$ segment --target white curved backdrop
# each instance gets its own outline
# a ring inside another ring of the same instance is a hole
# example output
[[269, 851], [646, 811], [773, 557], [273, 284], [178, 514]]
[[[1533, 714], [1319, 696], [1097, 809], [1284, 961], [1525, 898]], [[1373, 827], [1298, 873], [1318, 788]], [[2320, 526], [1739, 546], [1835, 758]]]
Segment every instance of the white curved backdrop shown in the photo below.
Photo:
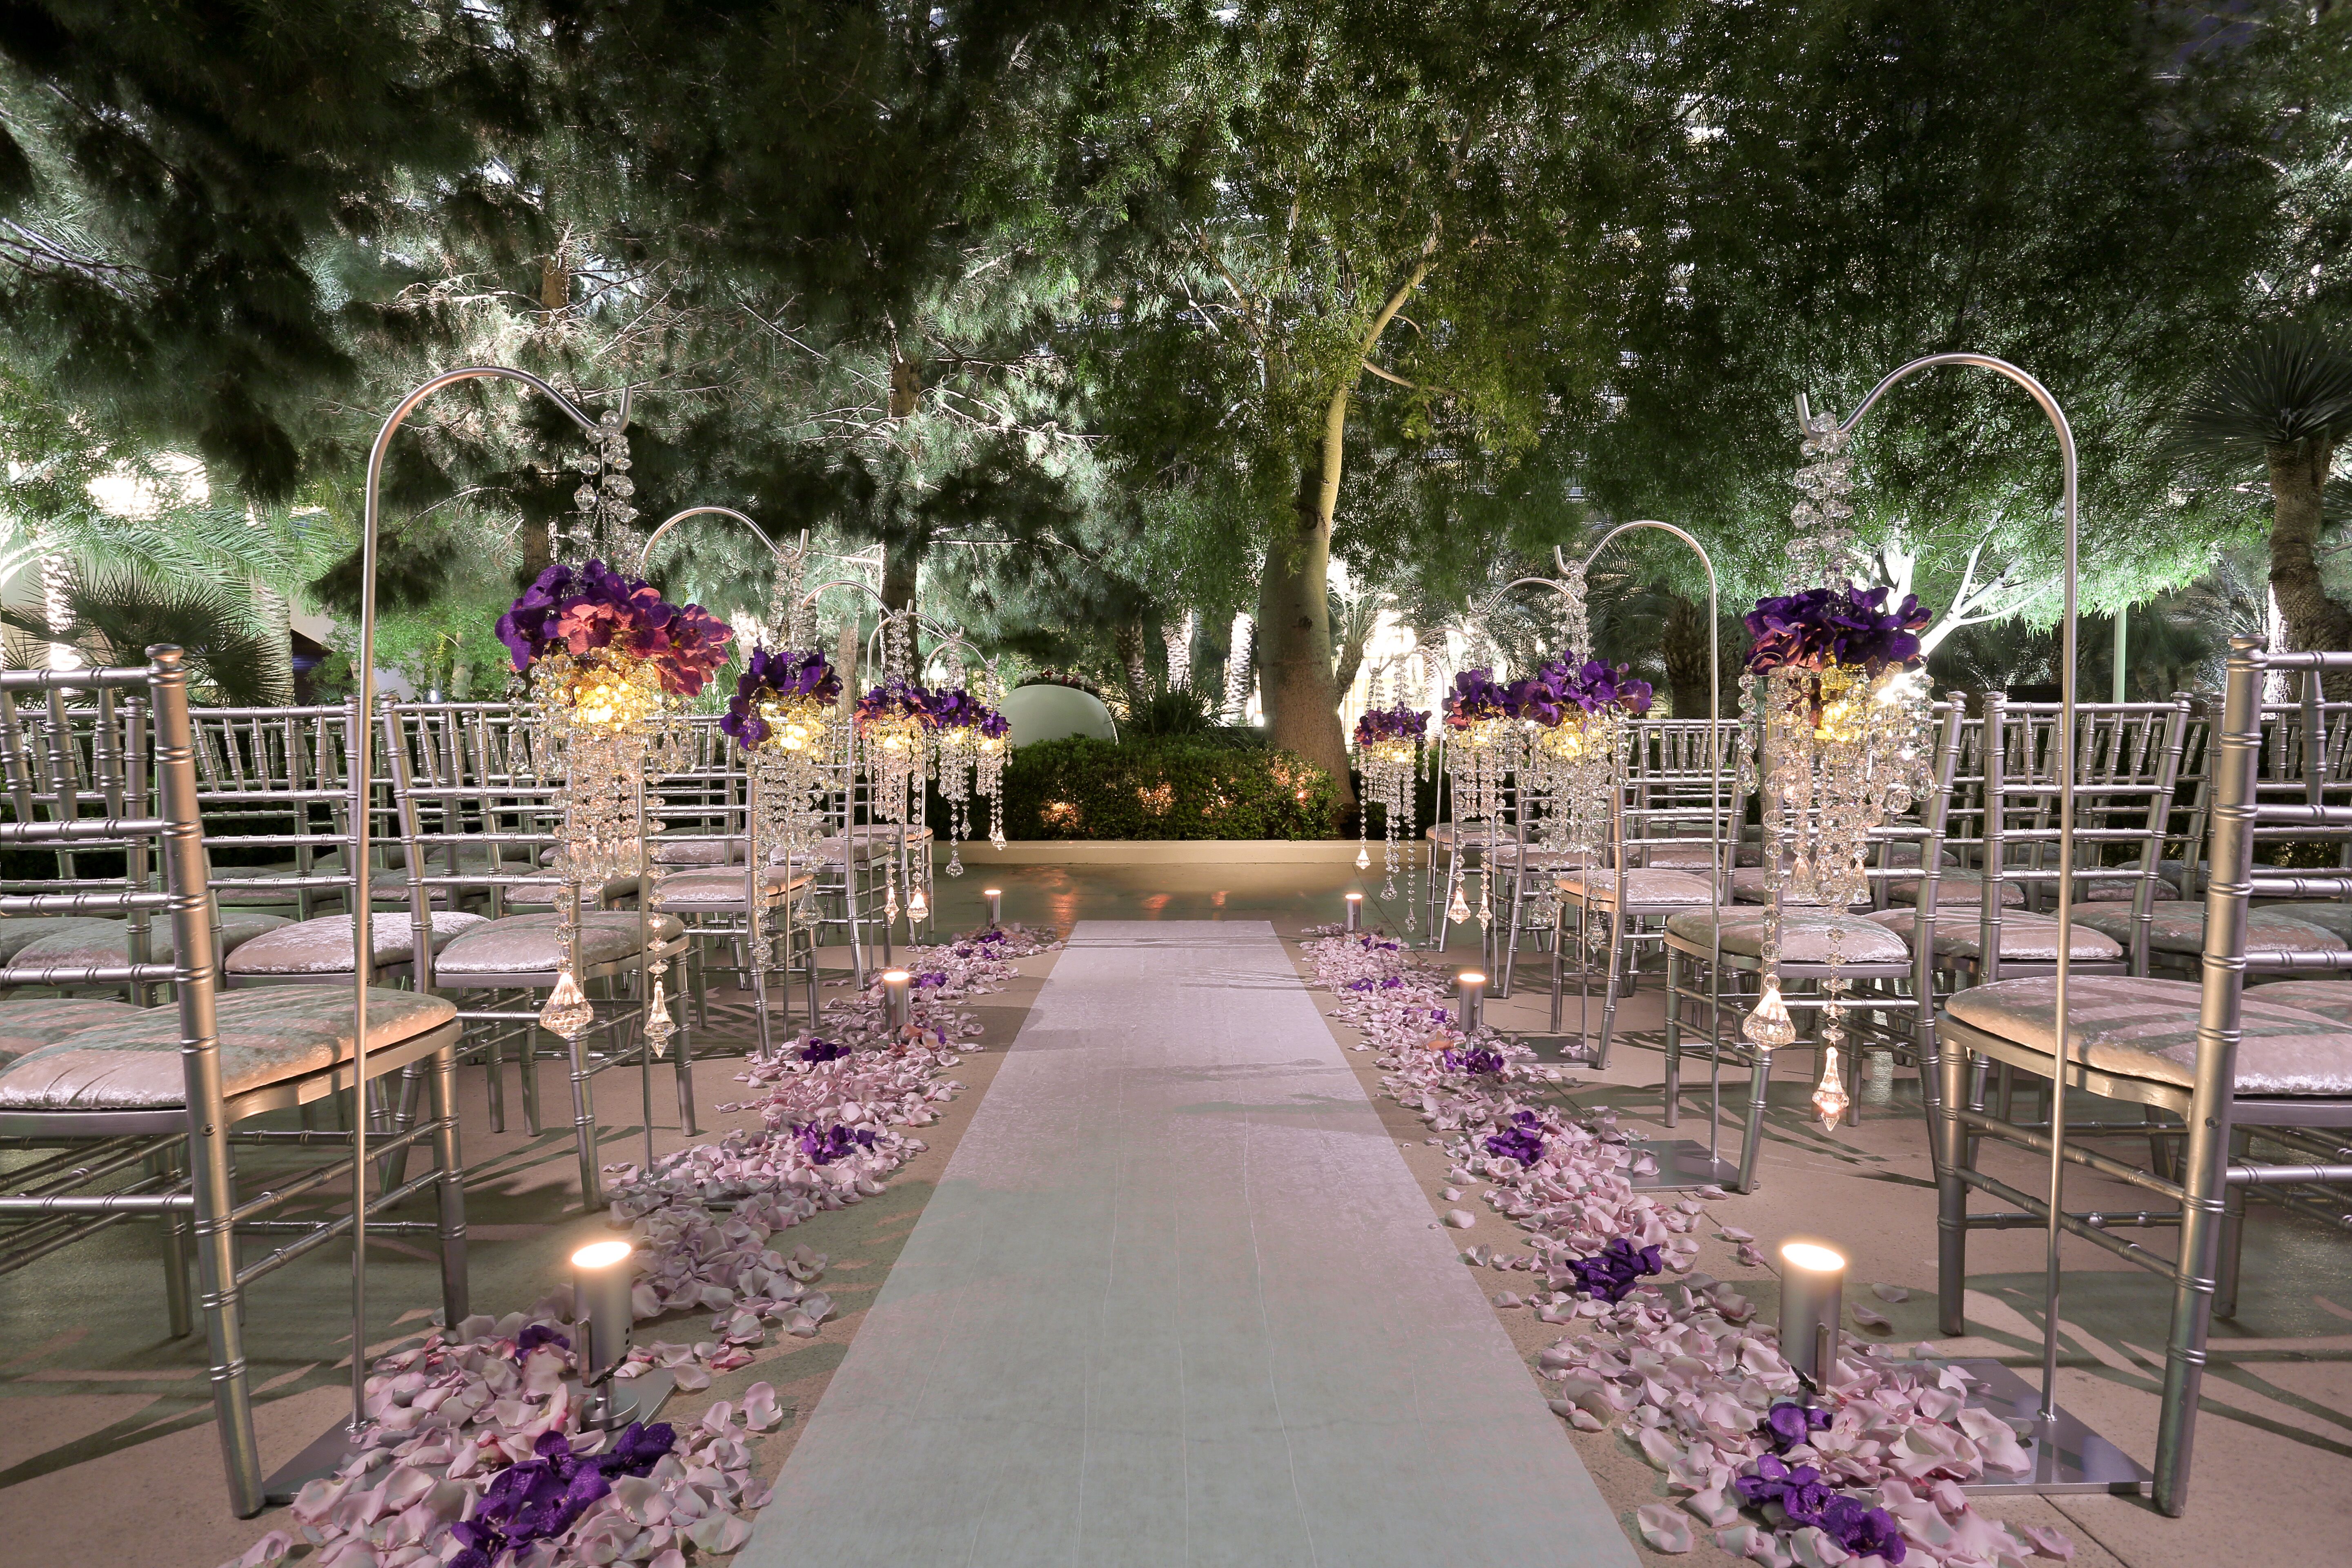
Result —
[[1113, 741], [1118, 738], [1111, 712], [1099, 699], [1075, 688], [1048, 684], [1020, 687], [1005, 696], [1000, 707], [1010, 725], [1009, 741], [1016, 747], [1075, 735]]

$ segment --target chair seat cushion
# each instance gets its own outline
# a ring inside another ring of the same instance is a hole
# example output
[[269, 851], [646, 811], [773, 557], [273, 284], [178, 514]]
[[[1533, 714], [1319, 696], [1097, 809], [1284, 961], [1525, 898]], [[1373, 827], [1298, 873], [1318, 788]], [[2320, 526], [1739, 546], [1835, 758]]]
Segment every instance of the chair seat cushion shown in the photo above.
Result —
[[[185, 1104], [178, 1008], [164, 1005], [98, 1024], [29, 1053], [0, 1071], [0, 1111], [46, 1111], [168, 1109]], [[315, 987], [273, 987], [224, 993], [217, 998], [216, 1014], [224, 1093], [229, 1097], [325, 1069], [352, 1057], [355, 1032], [352, 998], [344, 992]], [[369, 993], [369, 1049], [385, 1049], [455, 1019], [456, 1006], [446, 999], [415, 992], [373, 988]]]
[[[2257, 951], [2329, 952], [2345, 950], [2347, 940], [2305, 920], [2283, 914], [2269, 907], [2248, 910], [2248, 945]], [[2149, 936], [2150, 951], [2187, 954], [2203, 952], [2205, 912], [2202, 901], [2161, 905], [2152, 911]], [[2093, 907], [2076, 913], [2076, 921], [2128, 943], [2133, 916], [2128, 909]]]
[[[2129, 902], [2137, 896], [2145, 879], [2136, 875], [2077, 879], [2074, 891], [2076, 900], [2090, 902]], [[2152, 899], [2156, 900], [2177, 900], [2180, 895], [2174, 887], [2159, 877], [2153, 880]]]
[[121, 930], [122, 921], [93, 917], [67, 916], [63, 917], [0, 917], [0, 964], [14, 963], [17, 954], [37, 942], [54, 937], [94, 937], [102, 939]]
[[[2013, 963], [2056, 963], [2060, 928], [2056, 920], [2020, 910], [2002, 914], [2000, 937], [2001, 960]], [[1939, 908], [1935, 922], [1935, 945], [1937, 955], [1971, 958], [1982, 956], [1982, 936], [1979, 907], [1946, 912]], [[2071, 925], [2070, 956], [2076, 962], [2114, 963], [2125, 957], [2125, 948], [2115, 936], [2090, 927], [2077, 918]], [[1917, 910], [1907, 908], [1875, 912], [1869, 917], [1910, 942], [1917, 925]]]
[[[554, 975], [562, 958], [558, 915], [513, 916], [472, 926], [452, 942], [434, 963], [436, 977], [454, 981], [470, 975]], [[633, 911], [589, 911], [581, 916], [580, 962], [589, 966], [628, 959], [639, 953], [639, 915]], [[675, 939], [684, 928], [673, 916], [650, 916], [648, 922], [656, 944]]]
[[[22, 970], [119, 966], [128, 963], [128, 927], [122, 921], [88, 921], [82, 929], [53, 934], [20, 948], [10, 965]], [[246, 942], [295, 922], [285, 917], [233, 910], [221, 912], [220, 930], [223, 951], [233, 952]], [[158, 915], [150, 919], [150, 962], [169, 963], [175, 953], [172, 921]]]
[[[1758, 905], [1768, 903], [1770, 896], [1767, 870], [1760, 867], [1742, 867], [1732, 870], [1731, 884], [1734, 900], [1738, 902]], [[1792, 891], [1784, 894], [1783, 903], [1785, 908], [1818, 910], [1825, 907], [1798, 897]]]
[[[1960, 868], [1937, 871], [1936, 901], [1938, 907], [1948, 905], [1980, 906], [1983, 895], [1981, 873], [1971, 868]], [[1888, 904], [1916, 903], [1921, 879], [1918, 876], [1897, 876], [1887, 879], [1885, 889]], [[2025, 901], [2023, 889], [2016, 883], [2004, 881], [2000, 886], [2000, 900], [2005, 905], [2022, 905]]]
[[[509, 906], [523, 909], [553, 908], [561, 890], [558, 885], [552, 882], [509, 887], [505, 889], [505, 900]], [[636, 898], [640, 889], [640, 879], [633, 876], [606, 879], [593, 892], [593, 902], [601, 907]]]
[[[1864, 918], [1828, 912], [1808, 912], [1783, 919], [1780, 957], [1788, 963], [1827, 964], [1832, 959], [1832, 937], [1840, 962], [1856, 964], [1906, 963], [1911, 956], [1906, 943], [1885, 926]], [[1714, 924], [1719, 914], [1722, 922], [1719, 942], [1723, 952], [1759, 959], [1767, 927], [1761, 912], [1751, 906], [1734, 906], [1718, 911], [1690, 911], [1670, 915], [1665, 925], [1670, 934], [1694, 943], [1712, 945], [1717, 941]]]
[[2319, 927], [2348, 942], [2352, 942], [2352, 905], [2335, 902], [2290, 902], [2259, 906], [2250, 913], [2283, 917]]
[[2292, 1007], [2317, 1014], [2341, 1024], [2352, 1025], [2352, 980], [2308, 980], [2266, 984], [2250, 990], [2245, 994], [2267, 1005]]
[[[849, 830], [851, 835], [861, 840], [875, 840], [895, 845], [902, 829], [897, 824], [881, 823], [858, 825]], [[902, 827], [906, 841], [911, 844], [929, 841], [934, 835], [929, 826], [910, 823]]]
[[[1712, 906], [1716, 901], [1713, 889], [1707, 878], [1671, 869], [1636, 869], [1625, 875], [1625, 891], [1632, 906]], [[1557, 888], [1572, 898], [1606, 905], [1616, 903], [1618, 873], [1606, 870], [1580, 871], [1558, 879]]]
[[[1629, 858], [1638, 859], [1645, 868], [1706, 871], [1713, 868], [1713, 847], [1706, 839], [1688, 840], [1628, 840], [1623, 847]], [[1760, 864], [1760, 848], [1753, 845], [1741, 845], [1737, 851], [1737, 865], [1752, 868]]]
[[651, 841], [653, 860], [666, 866], [718, 866], [740, 863], [745, 859], [745, 843], [740, 837], [681, 837], [674, 840], [657, 834]]
[[87, 1028], [138, 1016], [143, 1010], [126, 1003], [82, 998], [37, 998], [0, 1002], [0, 1069], [26, 1055]]
[[1424, 838], [1442, 848], [1450, 847], [1458, 842], [1465, 847], [1479, 847], [1503, 840], [1514, 840], [1516, 830], [1509, 825], [1481, 821], [1459, 825], [1451, 821], [1430, 825], [1424, 831]]
[[[2194, 982], [2086, 975], [2069, 983], [2068, 1058], [2099, 1071], [2187, 1089], [2193, 1085], [2201, 991]], [[2236, 1092], [2242, 1096], [2352, 1097], [2352, 1027], [2321, 1014], [2266, 1000], [2270, 986], [2246, 991], [2242, 1006], [2242, 1040], [2237, 1053]], [[2009, 980], [1957, 993], [1946, 1005], [1954, 1019], [2048, 1057], [2054, 1037], [2054, 978]]]
[[[332, 914], [274, 930], [239, 946], [226, 961], [225, 969], [230, 975], [261, 977], [352, 973], [354, 947], [352, 916]], [[378, 966], [407, 963], [413, 953], [413, 931], [410, 915], [405, 910], [374, 912], [370, 926], [371, 943]], [[485, 921], [483, 915], [438, 910], [430, 915], [434, 951], [440, 952], [464, 931]]]
[[[665, 877], [660, 883], [659, 897], [663, 908], [675, 910], [740, 910], [746, 902], [747, 869], [694, 871]], [[810, 879], [806, 871], [795, 874], [782, 867], [769, 867], [763, 878], [771, 901]]]

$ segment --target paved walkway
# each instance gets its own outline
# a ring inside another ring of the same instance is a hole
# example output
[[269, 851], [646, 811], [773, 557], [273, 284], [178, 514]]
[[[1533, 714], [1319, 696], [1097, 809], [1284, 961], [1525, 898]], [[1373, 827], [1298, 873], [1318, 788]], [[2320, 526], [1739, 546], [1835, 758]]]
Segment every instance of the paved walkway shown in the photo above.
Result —
[[738, 1568], [922, 1568], [926, 1565], [1322, 1564], [1322, 1568], [1576, 1568], [1633, 1564], [1633, 1551], [1376, 1117], [1269, 926], [1262, 922], [1081, 921], [787, 1464]]

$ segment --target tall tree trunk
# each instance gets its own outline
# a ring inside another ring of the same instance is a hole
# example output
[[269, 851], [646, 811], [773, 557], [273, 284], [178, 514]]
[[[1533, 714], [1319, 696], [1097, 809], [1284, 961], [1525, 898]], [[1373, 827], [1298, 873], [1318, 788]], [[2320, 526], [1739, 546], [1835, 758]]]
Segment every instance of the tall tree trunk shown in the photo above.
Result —
[[1677, 595], [1670, 597], [1670, 608], [1661, 629], [1661, 644], [1674, 715], [1677, 720], [1704, 720], [1709, 711], [1708, 629], [1705, 607]]
[[912, 607], [917, 600], [920, 562], [923, 552], [919, 542], [887, 538], [885, 542], [881, 594], [884, 604], [895, 611]]
[[1339, 721], [1328, 613], [1330, 520], [1323, 500], [1324, 477], [1311, 468], [1302, 475], [1290, 527], [1279, 530], [1269, 545], [1262, 574], [1257, 633], [1259, 675], [1270, 741], [1330, 773], [1339, 788], [1342, 807], [1354, 805], [1344, 734]]
[[[2273, 447], [2267, 453], [2273, 506], [2269, 580], [2290, 643], [2296, 651], [2336, 651], [2352, 649], [2352, 611], [2326, 594], [2316, 552], [2321, 527], [2323, 489], [2332, 464], [2333, 443], [2314, 439], [2290, 446]], [[2330, 698], [2352, 698], [2352, 677], [2337, 676], [2326, 679]]]

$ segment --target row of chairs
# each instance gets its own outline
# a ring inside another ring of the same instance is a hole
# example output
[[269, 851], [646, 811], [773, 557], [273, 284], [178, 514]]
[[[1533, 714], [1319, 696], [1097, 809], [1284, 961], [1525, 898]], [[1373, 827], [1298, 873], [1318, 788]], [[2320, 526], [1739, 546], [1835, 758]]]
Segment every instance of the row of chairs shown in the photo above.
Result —
[[[191, 710], [179, 652], [161, 648], [146, 669], [0, 672], [0, 1146], [15, 1151], [0, 1195], [0, 1272], [22, 1268], [125, 1219], [158, 1222], [171, 1330], [186, 1334], [201, 1304], [233, 1507], [249, 1516], [264, 1502], [239, 1326], [246, 1287], [352, 1228], [351, 1214], [311, 1215], [299, 1201], [351, 1176], [362, 1129], [373, 1196], [368, 1234], [432, 1236], [440, 1252], [445, 1321], [467, 1316], [463, 1174], [454, 1103], [461, 1063], [485, 1067], [492, 1128], [504, 1129], [506, 1071], [518, 1069], [528, 1131], [540, 1132], [539, 1065], [564, 1062], [584, 1205], [603, 1204], [594, 1079], [611, 1068], [636, 1067], [649, 1157], [656, 1057], [668, 1053], [680, 1128], [695, 1128], [692, 1049], [715, 969], [733, 970], [751, 994], [758, 1047], [792, 1027], [795, 983], [815, 1019], [820, 940], [845, 940], [856, 980], [890, 953], [892, 920], [930, 887], [929, 830], [868, 820], [872, 800], [845, 758], [832, 767], [819, 835], [795, 857], [751, 850], [755, 784], [715, 721], [691, 721], [635, 807], [646, 852], [635, 874], [588, 890], [572, 950], [593, 1021], [576, 1039], [556, 1039], [537, 1022], [566, 954], [556, 910], [562, 780], [521, 708], [504, 704], [387, 703], [365, 731], [375, 752], [368, 865], [356, 857], [350, 770], [363, 727], [352, 707]], [[355, 1084], [355, 911], [369, 910], [366, 1081]], [[679, 1011], [673, 1041], [651, 1021], [652, 976], [666, 972]], [[429, 1221], [382, 1216], [429, 1191], [438, 1203]], [[408, 1177], [415, 1149], [430, 1150], [431, 1169]]]
[[[2071, 734], [2057, 705], [1989, 698], [1973, 716], [1958, 697], [1935, 706], [1929, 786], [1915, 812], [1871, 835], [1864, 898], [1844, 910], [1783, 902], [1777, 970], [1784, 999], [1820, 1048], [1822, 1012], [1842, 1005], [1847, 1042], [1884, 1050], [1916, 1068], [1938, 1195], [1939, 1303], [1944, 1332], [1960, 1334], [1969, 1233], [2050, 1221], [2054, 1205], [1986, 1171], [1979, 1150], [1993, 1141], [2159, 1195], [2158, 1206], [2124, 1215], [2056, 1207], [2060, 1229], [2175, 1281], [2154, 1486], [2158, 1507], [2177, 1514], [2185, 1502], [2198, 1384], [2210, 1318], [2235, 1312], [2246, 1201], [2254, 1194], [2342, 1230], [2352, 1152], [2336, 1130], [2352, 1124], [2352, 980], [2293, 978], [2352, 971], [2352, 704], [2324, 700], [2321, 679], [2352, 669], [2352, 654], [2270, 655], [2241, 640], [2221, 703], [2078, 704]], [[1771, 883], [1748, 822], [1750, 786], [1738, 782], [1690, 833], [1712, 766], [1662, 779], [1652, 738], [1638, 732], [1597, 863], [1549, 873], [1554, 1032], [1570, 985], [1601, 1004], [1596, 1061], [1606, 1065], [1620, 994], [1644, 954], [1663, 953], [1665, 1007], [1664, 1121], [1673, 1127], [1686, 1106], [1685, 1058], [1706, 1058], [1709, 1139], [1704, 1163], [1677, 1176], [1755, 1189], [1774, 1056], [1739, 1028], [1758, 1000]], [[1748, 1073], [1738, 1162], [1717, 1157], [1724, 1068]], [[1500, 886], [1537, 874], [1510, 855], [1509, 826], [1482, 825]], [[2257, 844], [2290, 844], [2312, 869], [2255, 867]], [[2062, 1071], [2053, 1020], [2063, 947], [2069, 1019]], [[2062, 854], [2061, 779], [2072, 773], [2073, 858]], [[2120, 1114], [2084, 1114], [2061, 1103], [2069, 1095], [2117, 1103]], [[2178, 1229], [2169, 1255], [2120, 1233]], [[2301, 682], [2300, 697], [2264, 702], [2262, 689], [2284, 678]], [[1860, 1102], [1860, 1051], [1848, 1053], [1847, 1103]], [[2147, 1151], [2135, 1160], [2103, 1148], [2119, 1138]], [[2004, 1206], [1973, 1210], [1972, 1193]]]

